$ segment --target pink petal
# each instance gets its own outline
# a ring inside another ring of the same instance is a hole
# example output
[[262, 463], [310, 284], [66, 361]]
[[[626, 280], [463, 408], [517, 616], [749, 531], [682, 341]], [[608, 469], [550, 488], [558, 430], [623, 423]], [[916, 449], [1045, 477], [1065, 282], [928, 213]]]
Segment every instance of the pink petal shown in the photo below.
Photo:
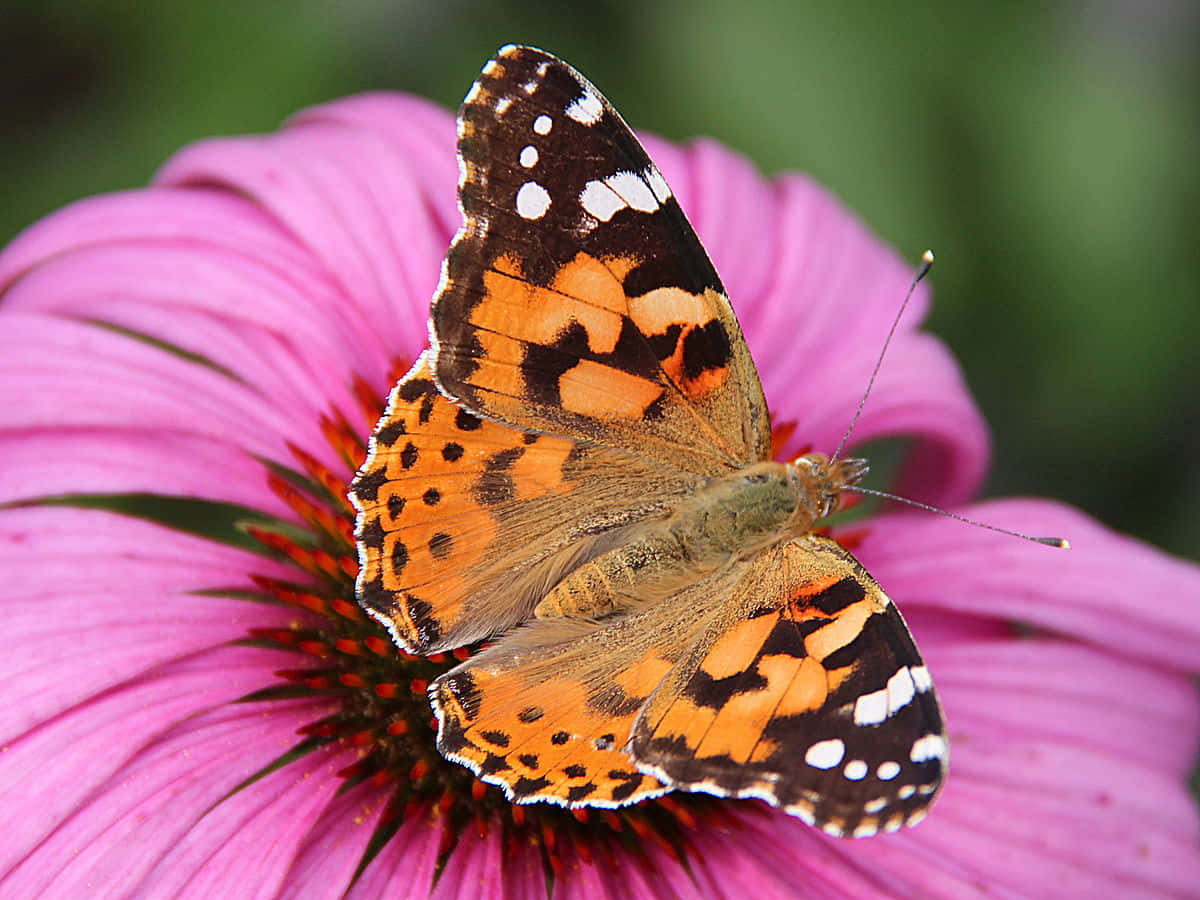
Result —
[[288, 570], [251, 554], [113, 513], [63, 508], [25, 509], [0, 510], [0, 569], [7, 573], [2, 603], [4, 620], [11, 644], [0, 660], [0, 677], [21, 704], [4, 704], [0, 713], [0, 739], [10, 739], [85, 700], [173, 661], [246, 637], [248, 627], [287, 626], [301, 617], [291, 610], [201, 594], [214, 588], [253, 589], [246, 572], [282, 575]]
[[383, 896], [397, 900], [426, 900], [430, 894], [439, 853], [442, 824], [427, 810], [418, 810], [411, 815], [366, 867], [361, 876], [346, 893], [347, 900], [372, 900]]
[[468, 828], [464, 832], [436, 882], [429, 900], [490, 900], [506, 900], [506, 883], [502, 876], [502, 842], [494, 838], [481, 838], [474, 829]]
[[217, 186], [249, 196], [265, 209], [317, 259], [344, 297], [345, 306], [373, 325], [381, 345], [413, 358], [425, 344], [427, 306], [439, 276], [441, 259], [450, 236], [431, 219], [421, 187], [422, 173], [415, 172], [386, 140], [365, 130], [310, 117], [274, 136], [210, 140], [184, 149], [159, 173], [160, 184]]
[[200, 435], [133, 427], [116, 428], [94, 425], [74, 429], [69, 440], [64, 440], [62, 428], [48, 426], [0, 431], [0, 503], [10, 503], [53, 496], [135, 494], [157, 494], [238, 504], [278, 518], [293, 519], [295, 515], [269, 487], [263, 464], [235, 447]]
[[1072, 544], [1070, 551], [1050, 548], [928, 514], [899, 513], [875, 518], [857, 555], [903, 609], [926, 603], [943, 610], [1017, 620], [1092, 642], [1109, 652], [1192, 671], [1200, 670], [1200, 611], [1193, 599], [1200, 596], [1200, 569], [1130, 538], [1116, 534], [1066, 506], [1037, 499], [986, 502], [961, 511], [979, 521], [1032, 534], [1066, 537]]
[[310, 702], [228, 705], [232, 699], [261, 686], [282, 655], [249, 648], [227, 648], [196, 664], [175, 666], [149, 685], [130, 684], [108, 699], [82, 706], [17, 743], [0, 761], [11, 798], [3, 804], [5, 839], [0, 866], [0, 892], [32, 897], [56, 883], [57, 896], [72, 896], [69, 885], [139, 883], [142, 877], [217, 800], [296, 744], [295, 728], [328, 712]]
[[331, 748], [313, 753], [246, 785], [210, 810], [163, 855], [138, 888], [136, 896], [150, 898], [169, 896], [205, 898], [228, 896], [273, 898], [278, 895], [295, 861], [298, 849], [342, 783], [335, 773], [349, 763], [346, 752]]
[[268, 396], [205, 365], [193, 362], [126, 336], [93, 326], [40, 315], [13, 312], [5, 314], [5, 328], [0, 336], [0, 393], [28, 398], [26, 403], [5, 405], [0, 411], [0, 428], [72, 428], [84, 426], [153, 428], [202, 435], [240, 446], [249, 453], [280, 460], [290, 459], [289, 442], [300, 446], [338, 471], [345, 470], [314, 418], [300, 418]]
[[289, 122], [299, 124], [314, 122], [331, 123], [344, 126], [355, 136], [367, 131], [377, 134], [391, 146], [398, 162], [423, 175], [420, 184], [425, 194], [425, 199], [445, 235], [452, 235], [459, 227], [459, 215], [454, 192], [458, 177], [457, 163], [454, 153], [455, 119], [446, 109], [422, 98], [392, 93], [375, 92], [351, 96], [304, 110], [294, 116]]
[[306, 900], [326, 897], [339, 900], [346, 896], [345, 886], [351, 883], [385, 807], [386, 794], [371, 782], [365, 782], [354, 787], [332, 800], [304, 838], [285, 882], [281, 887], [279, 897]]
[[[339, 339], [337, 317], [330, 313], [334, 300], [316, 287], [304, 288], [257, 260], [246, 261], [242, 249], [221, 251], [211, 247], [159, 246], [149, 249], [135, 242], [81, 249], [52, 259], [16, 282], [6, 293], [5, 302], [12, 312], [47, 312], [75, 319], [103, 321], [201, 359], [211, 368], [233, 376], [308, 421], [337, 407], [351, 414], [358, 408], [348, 391], [353, 358], [346, 352], [347, 338]], [[388, 358], [373, 339], [362, 344], [362, 360], [380, 371], [385, 370]]]

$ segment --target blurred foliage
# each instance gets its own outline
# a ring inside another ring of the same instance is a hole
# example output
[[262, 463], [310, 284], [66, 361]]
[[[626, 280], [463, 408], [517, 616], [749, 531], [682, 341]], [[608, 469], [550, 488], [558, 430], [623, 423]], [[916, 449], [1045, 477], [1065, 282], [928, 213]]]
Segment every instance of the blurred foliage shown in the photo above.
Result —
[[938, 252], [932, 327], [952, 346], [994, 431], [996, 457], [988, 493], [1060, 496], [1113, 525], [1192, 558], [1200, 556], [1200, 102], [1198, 6], [1185, 0], [1077, 0], [1071, 3], [925, 2], [861, 6], [735, 0], [642, 2], [601, 0], [569, 10], [547, 2], [313, 2], [190, 0], [158, 5], [96, 0], [6, 0], [0, 10], [0, 156], [5, 178], [0, 240], [80, 195], [141, 185], [172, 151], [204, 135], [269, 130], [303, 106], [362, 89], [391, 88], [423, 93], [453, 108], [490, 52], [510, 40], [542, 45], [572, 62], [605, 90], [633, 124], [678, 139], [709, 133], [747, 154], [767, 171], [809, 170], [911, 260], [929, 245]]

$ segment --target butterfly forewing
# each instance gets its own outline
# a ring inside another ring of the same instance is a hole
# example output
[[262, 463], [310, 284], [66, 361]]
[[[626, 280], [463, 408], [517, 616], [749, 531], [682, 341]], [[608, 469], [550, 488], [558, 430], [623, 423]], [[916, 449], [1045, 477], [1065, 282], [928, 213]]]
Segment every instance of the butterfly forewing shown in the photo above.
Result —
[[537, 601], [566, 572], [611, 546], [629, 525], [658, 512], [697, 486], [696, 478], [671, 467], [562, 436], [519, 431], [479, 417], [443, 396], [433, 382], [426, 353], [392, 391], [388, 408], [376, 428], [367, 459], [350, 487], [350, 496], [359, 512], [355, 531], [361, 558], [356, 593], [369, 614], [385, 623], [399, 644], [416, 653], [457, 647], [508, 628], [528, 617]]
[[520, 427], [550, 431], [662, 458], [694, 472], [713, 474], [766, 458], [771, 433], [761, 387], [736, 319], [715, 271], [664, 179], [618, 114], [586, 80], [562, 61], [532, 48], [508, 47], [487, 64], [459, 113], [460, 198], [465, 224], [450, 249], [431, 315], [436, 354], [435, 377], [446, 392], [479, 413]]

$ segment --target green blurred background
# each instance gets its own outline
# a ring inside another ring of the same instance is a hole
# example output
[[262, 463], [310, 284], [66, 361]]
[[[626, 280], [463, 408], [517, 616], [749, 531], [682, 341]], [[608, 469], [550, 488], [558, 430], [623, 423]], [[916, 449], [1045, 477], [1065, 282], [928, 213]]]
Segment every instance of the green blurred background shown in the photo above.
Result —
[[537, 44], [568, 59], [599, 85], [634, 125], [677, 139], [710, 134], [749, 155], [764, 170], [807, 169], [913, 261], [928, 246], [938, 253], [931, 327], [953, 347], [994, 432], [995, 458], [988, 494], [1035, 493], [1063, 498], [1117, 527], [1191, 558], [1200, 557], [1200, 69], [1200, 6], [1191, 0], [1084, 0], [1045, 4], [921, 2], [849, 8], [811, 2], [592, 2], [565, 13], [559, 3], [193, 1], [155, 5], [99, 0], [6, 0], [0, 8], [0, 152], [4, 186], [0, 242], [49, 211], [83, 195], [142, 185], [173, 150], [202, 136], [270, 130], [303, 106], [364, 89], [391, 88], [421, 93], [453, 108], [490, 52], [510, 40]]

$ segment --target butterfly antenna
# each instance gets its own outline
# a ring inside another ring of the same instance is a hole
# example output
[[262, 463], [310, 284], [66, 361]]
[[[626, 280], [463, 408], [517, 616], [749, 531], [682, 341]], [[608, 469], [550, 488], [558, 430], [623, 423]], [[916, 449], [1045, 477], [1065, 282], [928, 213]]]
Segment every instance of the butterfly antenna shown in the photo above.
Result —
[[931, 250], [926, 250], [905, 297], [893, 321], [864, 392], [853, 417], [830, 461], [836, 461], [840, 456], [850, 435], [854, 429], [860, 416], [880, 370], [889, 345], [898, 327], [901, 318], [917, 286], [929, 271], [934, 261], [934, 256]]
[[1070, 549], [1070, 542], [1063, 538], [1033, 536], [974, 520], [936, 507], [884, 492], [857, 486], [850, 485], [843, 488], [843, 490], [869, 495], [900, 502], [911, 506], [996, 532], [1053, 547], [1064, 549]]

